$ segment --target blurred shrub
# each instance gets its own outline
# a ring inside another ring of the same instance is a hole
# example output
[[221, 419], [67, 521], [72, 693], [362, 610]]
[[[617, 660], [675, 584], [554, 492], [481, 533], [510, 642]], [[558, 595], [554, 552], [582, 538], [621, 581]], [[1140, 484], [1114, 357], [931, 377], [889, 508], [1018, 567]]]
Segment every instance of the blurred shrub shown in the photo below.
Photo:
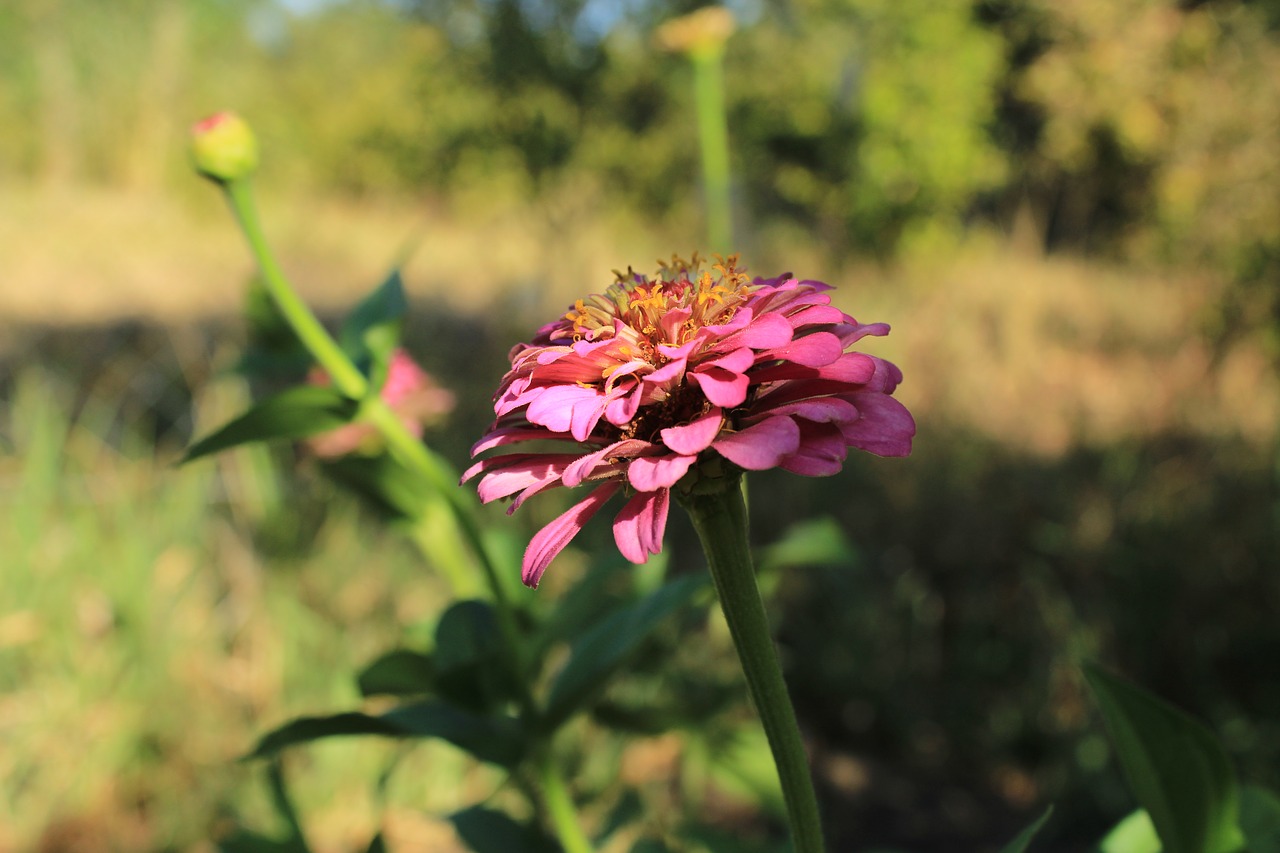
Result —
[[[1280, 241], [1280, 52], [1274, 2], [1140, 0], [1012, 3], [1006, 0], [937, 4], [919, 0], [801, 0], [743, 11], [726, 56], [733, 170], [744, 233], [803, 233], [839, 257], [855, 252], [891, 257], [952, 239], [974, 224], [1007, 228], [1030, 220], [1037, 244], [1182, 265], [1210, 265], [1238, 281], [1261, 281], [1275, 268]], [[233, 105], [252, 119], [275, 155], [268, 179], [319, 192], [419, 196], [498, 209], [571, 197], [588, 206], [679, 219], [697, 198], [697, 161], [687, 67], [652, 48], [653, 28], [689, 6], [672, 0], [608, 8], [573, 0], [470, 2], [343, 0], [295, 14], [277, 0], [130, 0], [105, 6], [85, 0], [17, 0], [0, 11], [0, 175], [154, 188], [185, 170], [173, 138], [198, 114]]]

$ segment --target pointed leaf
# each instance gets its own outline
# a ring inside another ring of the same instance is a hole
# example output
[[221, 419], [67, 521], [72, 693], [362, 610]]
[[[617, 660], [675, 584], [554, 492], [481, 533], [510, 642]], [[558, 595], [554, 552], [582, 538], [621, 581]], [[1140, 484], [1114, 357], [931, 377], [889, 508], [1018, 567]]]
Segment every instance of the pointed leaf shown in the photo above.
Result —
[[380, 453], [376, 455], [348, 455], [322, 462], [322, 471], [335, 481], [364, 498], [378, 514], [388, 521], [418, 521], [423, 515], [431, 496], [430, 485], [388, 453]]
[[815, 566], [849, 566], [857, 562], [857, 553], [841, 526], [832, 517], [823, 517], [794, 524], [785, 531], [781, 539], [763, 550], [758, 561], [758, 573], [769, 573], [784, 567]]
[[442, 615], [436, 629], [434, 662], [436, 671], [436, 685], [441, 696], [462, 707], [484, 712], [503, 700], [515, 698], [516, 688], [510, 684], [501, 635], [492, 607], [484, 601], [470, 600], [455, 603]]
[[434, 688], [434, 666], [431, 656], [404, 648], [386, 653], [365, 668], [358, 677], [358, 686], [363, 696], [383, 695], [408, 696], [430, 693]]
[[355, 416], [359, 404], [328, 387], [306, 385], [292, 388], [265, 399], [243, 414], [191, 446], [181, 461], [185, 463], [200, 457], [254, 441], [295, 440], [322, 433], [349, 423]]
[[220, 853], [307, 853], [307, 848], [292, 840], [275, 840], [263, 835], [245, 830], [238, 830], [228, 837], [218, 842], [217, 847]]
[[263, 737], [249, 758], [268, 757], [288, 747], [336, 736], [371, 735], [399, 738], [440, 738], [468, 752], [479, 760], [503, 766], [513, 765], [524, 751], [519, 726], [511, 718], [478, 716], [438, 702], [420, 702], [396, 708], [381, 716], [352, 712], [323, 717], [298, 718]]
[[476, 853], [559, 853], [560, 847], [536, 829], [521, 824], [502, 812], [477, 806], [451, 815], [450, 819], [457, 833], [468, 847]]
[[384, 281], [361, 301], [349, 314], [339, 333], [339, 345], [369, 375], [372, 387], [380, 388], [385, 378], [385, 371], [391, 355], [399, 341], [401, 328], [407, 305], [399, 269], [392, 271]]
[[1086, 666], [1083, 670], [1109, 728], [1118, 757], [1135, 797], [1148, 813], [1167, 853], [1230, 853], [1239, 849], [1244, 841], [1238, 826], [1239, 810], [1237, 784], [1225, 752], [1214, 736], [1196, 720], [1146, 691], [1095, 666]]
[[381, 832], [371, 840], [366, 852], [367, 853], [387, 853], [387, 849], [382, 837]]
[[690, 576], [667, 584], [651, 594], [606, 616], [574, 643], [570, 659], [556, 679], [551, 691], [544, 720], [547, 730], [553, 730], [584, 706], [604, 685], [607, 680], [627, 659], [665, 618], [692, 598], [693, 594], [706, 585], [702, 576]]
[[1002, 849], [1000, 853], [1025, 853], [1034, 837], [1045, 826], [1053, 811], [1052, 804], [1037, 820], [1027, 827], [1007, 845]]
[[1127, 816], [1109, 831], [1099, 846], [1100, 853], [1161, 853], [1161, 842], [1145, 809], [1138, 809]]

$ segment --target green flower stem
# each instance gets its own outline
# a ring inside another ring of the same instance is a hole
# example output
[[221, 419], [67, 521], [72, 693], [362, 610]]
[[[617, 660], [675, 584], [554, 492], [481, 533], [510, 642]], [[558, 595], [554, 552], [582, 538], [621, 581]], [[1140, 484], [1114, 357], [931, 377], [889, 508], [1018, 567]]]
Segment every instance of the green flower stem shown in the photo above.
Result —
[[723, 71], [724, 45], [713, 45], [694, 51], [690, 55], [693, 67], [695, 90], [695, 100], [707, 210], [708, 238], [713, 252], [728, 253], [733, 245], [732, 238], [728, 131], [725, 109]]
[[747, 519], [742, 494], [736, 482], [726, 481], [723, 488], [710, 493], [692, 494], [682, 499], [701, 541], [728, 626], [738, 653], [751, 695], [760, 717], [777, 767], [791, 827], [796, 853], [822, 853], [824, 848], [820, 819], [804, 746], [782, 673], [756, 580], [747, 537]]
[[363, 375], [289, 284], [266, 241], [248, 180], [239, 180], [223, 184], [229, 203], [259, 265], [265, 285], [284, 317], [342, 394], [361, 401], [362, 416], [381, 433], [392, 452], [405, 464], [421, 475], [447, 502], [464, 537], [480, 562], [495, 602], [514, 678], [522, 693], [522, 704], [530, 713], [533, 707], [518, 658], [521, 645], [509, 602], [500, 581], [496, 564], [484, 542], [473, 504], [457, 486], [458, 476], [404, 426], [400, 419], [381, 399]]
[[537, 761], [541, 794], [554, 831], [565, 853], [592, 853], [593, 847], [579, 824], [571, 796], [563, 777], [553, 759], [549, 749], [545, 749]]

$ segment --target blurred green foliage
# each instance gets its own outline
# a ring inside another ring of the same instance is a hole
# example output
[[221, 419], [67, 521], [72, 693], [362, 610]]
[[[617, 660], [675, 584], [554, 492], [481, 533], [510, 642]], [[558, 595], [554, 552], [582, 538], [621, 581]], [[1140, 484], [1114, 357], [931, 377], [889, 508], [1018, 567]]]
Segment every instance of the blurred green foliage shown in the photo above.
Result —
[[[1280, 52], [1275, 3], [1132, 0], [1060, 3], [800, 0], [735, 7], [740, 25], [725, 55], [738, 215], [753, 229], [777, 226], [813, 233], [836, 256], [857, 252], [891, 257], [905, 248], [945, 245], [974, 225], [1015, 232], [1043, 247], [1068, 247], [1178, 264], [1213, 264], [1238, 281], [1258, 280], [1275, 268], [1280, 230]], [[86, 0], [19, 0], [0, 10], [0, 169], [6, 179], [83, 180], [151, 187], [181, 172], [180, 129], [200, 113], [233, 106], [253, 120], [273, 152], [273, 178], [326, 192], [420, 196], [500, 205], [537, 199], [553, 188], [659, 217], [697, 200], [697, 164], [687, 67], [653, 48], [652, 29], [692, 5], [676, 0], [606, 5], [575, 0], [351, 1], [312, 4], [304, 14], [272, 0], [138, 0], [106, 5]]]

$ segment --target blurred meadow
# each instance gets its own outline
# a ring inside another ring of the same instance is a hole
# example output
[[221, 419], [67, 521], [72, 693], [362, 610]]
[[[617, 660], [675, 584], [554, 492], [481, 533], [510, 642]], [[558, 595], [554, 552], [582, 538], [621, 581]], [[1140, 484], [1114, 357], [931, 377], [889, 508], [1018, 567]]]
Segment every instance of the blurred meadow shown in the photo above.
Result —
[[[772, 472], [751, 479], [752, 536], [768, 558], [770, 607], [836, 852], [995, 850], [1052, 803], [1056, 810], [1034, 850], [1084, 851], [1133, 806], [1075, 664], [1098, 659], [1207, 722], [1248, 782], [1280, 786], [1280, 2], [1183, 0], [739, 0], [724, 57], [735, 245], [752, 273], [827, 280], [843, 310], [894, 329], [865, 349], [898, 363], [919, 432], [908, 460], [852, 455], [841, 475], [817, 481]], [[290, 448], [247, 448], [178, 468], [183, 446], [241, 408], [259, 388], [239, 374], [252, 263], [217, 195], [189, 172], [185, 128], [214, 109], [235, 108], [258, 129], [264, 156], [258, 187], [267, 228], [299, 290], [333, 322], [398, 263], [412, 303], [405, 346], [460, 402], [426, 440], [461, 468], [487, 421], [508, 348], [626, 267], [707, 248], [690, 63], [655, 46], [655, 28], [695, 5], [677, 0], [6, 0], [0, 9], [0, 852], [213, 851], [240, 827], [278, 827], [267, 765], [240, 761], [263, 732], [292, 717], [360, 705], [354, 674], [385, 650], [427, 639], [450, 594], [435, 568]], [[494, 781], [450, 747], [346, 738], [287, 754], [281, 768], [315, 853], [361, 850], [379, 829], [391, 851], [462, 850], [442, 815], [486, 795]], [[677, 762], [714, 739], [762, 753], [743, 694], [709, 734], [676, 730], [605, 750], [584, 724], [570, 778], [607, 804], [620, 784], [717, 827], [769, 826], [778, 806], [749, 759]], [[709, 624], [677, 653], [683, 664], [731, 686], [739, 676], [722, 626]], [[600, 520], [549, 573], [540, 597], [561, 596], [610, 536]], [[499, 507], [485, 517], [519, 543], [559, 511], [551, 499], [506, 519]], [[692, 572], [702, 564], [691, 529], [674, 515], [665, 559]]]

